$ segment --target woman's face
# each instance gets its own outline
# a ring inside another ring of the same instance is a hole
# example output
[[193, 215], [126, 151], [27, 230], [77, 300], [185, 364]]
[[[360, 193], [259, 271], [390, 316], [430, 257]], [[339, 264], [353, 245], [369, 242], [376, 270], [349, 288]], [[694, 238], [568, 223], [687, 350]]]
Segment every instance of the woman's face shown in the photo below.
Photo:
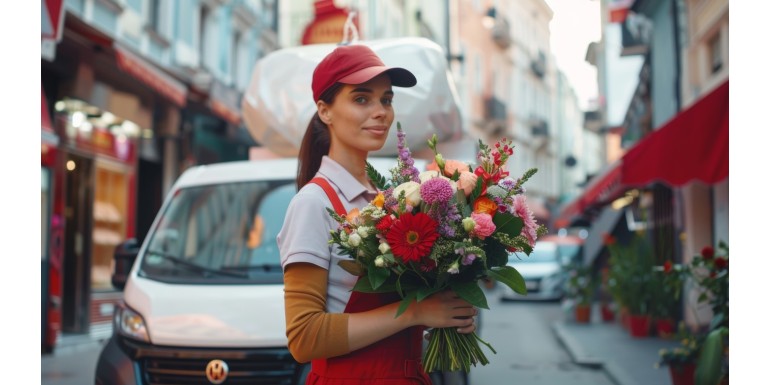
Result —
[[336, 96], [332, 104], [327, 104], [322, 101], [318, 103], [319, 116], [330, 128], [332, 138], [331, 147], [337, 150], [364, 152], [376, 151], [382, 148], [386, 141], [390, 127], [394, 118], [394, 111], [392, 106], [393, 94], [390, 78], [386, 74], [382, 74], [365, 83], [354, 85], [344, 85]]

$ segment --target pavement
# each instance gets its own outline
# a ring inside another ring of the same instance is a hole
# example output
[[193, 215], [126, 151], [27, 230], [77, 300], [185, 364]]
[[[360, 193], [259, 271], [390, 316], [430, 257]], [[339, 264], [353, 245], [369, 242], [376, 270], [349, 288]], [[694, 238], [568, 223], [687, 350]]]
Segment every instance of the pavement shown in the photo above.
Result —
[[679, 341], [674, 339], [665, 339], [654, 336], [644, 337], [632, 337], [628, 331], [621, 325], [617, 317], [614, 321], [603, 322], [596, 304], [589, 324], [578, 323], [569, 318], [557, 321], [552, 326], [557, 337], [567, 350], [576, 364], [584, 365], [603, 369], [610, 379], [618, 385], [671, 385], [672, 381], [667, 366], [656, 368], [655, 365], [658, 361], [660, 349], [679, 346]]
[[[655, 368], [660, 349], [678, 346], [679, 341], [651, 336], [642, 338], [631, 337], [628, 331], [617, 321], [603, 322], [597, 306], [593, 308], [592, 322], [587, 324], [576, 323], [572, 317], [566, 317], [553, 323], [552, 328], [556, 336], [570, 354], [574, 363], [595, 368], [601, 368], [616, 385], [668, 385], [672, 383], [667, 367]], [[42, 384], [55, 385], [78, 385], [93, 383], [93, 375], [97, 356], [111, 334], [111, 324], [92, 328], [91, 333], [85, 334], [60, 336], [55, 351], [51, 354], [44, 354], [41, 359], [42, 375]]]

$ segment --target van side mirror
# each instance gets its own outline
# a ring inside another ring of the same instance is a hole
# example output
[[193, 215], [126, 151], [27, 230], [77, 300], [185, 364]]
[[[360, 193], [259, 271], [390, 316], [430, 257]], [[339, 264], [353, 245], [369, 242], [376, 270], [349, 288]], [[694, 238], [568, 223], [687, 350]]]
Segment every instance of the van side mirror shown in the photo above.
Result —
[[138, 254], [140, 247], [140, 245], [136, 238], [131, 238], [117, 245], [114, 252], [114, 271], [111, 278], [111, 282], [114, 287], [119, 290], [123, 290], [125, 286], [129, 273]]

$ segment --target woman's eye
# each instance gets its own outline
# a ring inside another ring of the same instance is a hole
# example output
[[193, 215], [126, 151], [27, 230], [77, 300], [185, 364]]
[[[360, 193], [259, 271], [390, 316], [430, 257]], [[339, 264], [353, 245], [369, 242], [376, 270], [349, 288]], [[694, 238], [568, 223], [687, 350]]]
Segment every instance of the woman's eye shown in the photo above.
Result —
[[359, 96], [354, 99], [354, 102], [359, 104], [363, 104], [367, 103], [367, 98], [363, 96]]
[[388, 106], [392, 105], [394, 99], [388, 98], [382, 100], [383, 105]]

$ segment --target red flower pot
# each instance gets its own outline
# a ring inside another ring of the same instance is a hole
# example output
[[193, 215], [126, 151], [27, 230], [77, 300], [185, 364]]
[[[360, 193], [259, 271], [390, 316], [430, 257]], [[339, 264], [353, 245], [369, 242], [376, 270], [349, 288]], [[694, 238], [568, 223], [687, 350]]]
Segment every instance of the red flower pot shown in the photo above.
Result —
[[639, 315], [629, 314], [629, 331], [632, 337], [648, 337], [650, 329], [651, 324], [651, 320], [649, 315]]
[[673, 385], [694, 385], [695, 363], [687, 363], [685, 364], [677, 364], [669, 366], [669, 371], [672, 381]]
[[591, 315], [591, 305], [578, 304], [575, 308], [575, 318], [576, 322], [581, 323], [590, 323]]
[[615, 314], [610, 305], [604, 303], [601, 307], [601, 312], [602, 320], [605, 322], [610, 322], [614, 320], [615, 318]]
[[656, 319], [655, 323], [657, 334], [660, 338], [670, 338], [673, 334], [675, 330], [675, 323], [673, 319], [669, 318], [665, 318], [663, 319]]

